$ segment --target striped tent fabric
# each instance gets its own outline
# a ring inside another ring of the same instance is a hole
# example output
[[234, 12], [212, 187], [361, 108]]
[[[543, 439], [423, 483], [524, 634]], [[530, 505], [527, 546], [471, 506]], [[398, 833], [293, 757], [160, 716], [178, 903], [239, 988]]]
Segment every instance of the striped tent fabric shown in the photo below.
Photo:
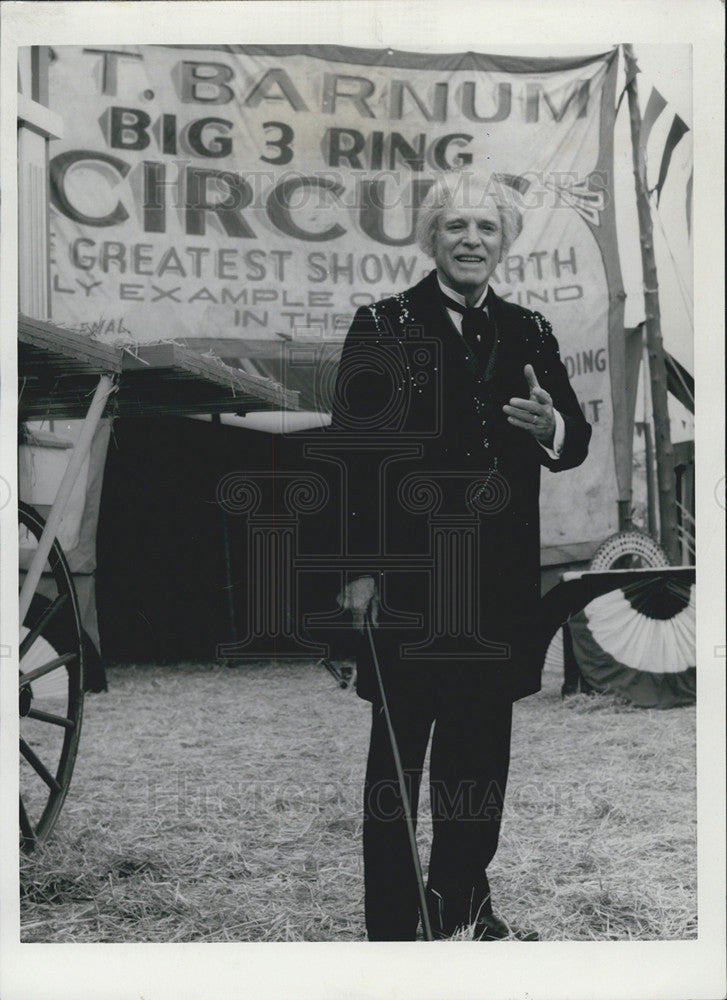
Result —
[[696, 698], [695, 608], [694, 584], [683, 580], [658, 577], [636, 582], [594, 598], [569, 620], [574, 656], [584, 678], [593, 689], [620, 695], [636, 706], [648, 708], [667, 708], [693, 704]]

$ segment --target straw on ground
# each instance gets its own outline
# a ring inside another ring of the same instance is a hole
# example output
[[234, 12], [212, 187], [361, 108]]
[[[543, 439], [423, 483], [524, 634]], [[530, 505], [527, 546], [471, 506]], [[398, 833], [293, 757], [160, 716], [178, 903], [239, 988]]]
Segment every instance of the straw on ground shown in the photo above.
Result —
[[[339, 691], [326, 672], [309, 664], [265, 662], [232, 669], [221, 664], [111, 668], [108, 693], [88, 697], [78, 762], [66, 806], [51, 841], [21, 862], [21, 938], [28, 942], [347, 941], [364, 939], [361, 854], [361, 791], [369, 722], [369, 707], [352, 693]], [[544, 940], [684, 939], [696, 937], [695, 711], [690, 708], [663, 712], [632, 709], [609, 697], [559, 699], [559, 677], [546, 673], [544, 692], [516, 705], [512, 765], [501, 844], [490, 872], [497, 911], [518, 925], [537, 929]], [[431, 833], [425, 795], [418, 834], [425, 867]]]

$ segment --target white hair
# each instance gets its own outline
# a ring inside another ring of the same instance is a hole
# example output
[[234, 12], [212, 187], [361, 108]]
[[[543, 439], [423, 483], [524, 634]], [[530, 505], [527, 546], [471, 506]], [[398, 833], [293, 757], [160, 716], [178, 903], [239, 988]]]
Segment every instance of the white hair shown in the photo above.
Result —
[[441, 215], [448, 209], [459, 206], [480, 207], [488, 200], [494, 201], [499, 213], [503, 236], [502, 245], [502, 254], [506, 254], [522, 230], [522, 214], [515, 204], [513, 196], [495, 174], [480, 176], [467, 169], [443, 173], [423, 199], [417, 222], [416, 232], [417, 242], [426, 256], [433, 257], [435, 253]]

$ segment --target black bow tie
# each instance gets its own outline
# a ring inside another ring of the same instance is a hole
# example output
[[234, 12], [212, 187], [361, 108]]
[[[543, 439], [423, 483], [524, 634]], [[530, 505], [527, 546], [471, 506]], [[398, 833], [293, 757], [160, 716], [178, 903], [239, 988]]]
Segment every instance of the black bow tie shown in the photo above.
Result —
[[462, 336], [468, 346], [475, 356], [486, 361], [491, 353], [495, 338], [495, 331], [494, 326], [487, 312], [482, 308], [476, 308], [462, 305], [449, 297], [443, 294], [442, 298], [446, 307], [462, 314]]

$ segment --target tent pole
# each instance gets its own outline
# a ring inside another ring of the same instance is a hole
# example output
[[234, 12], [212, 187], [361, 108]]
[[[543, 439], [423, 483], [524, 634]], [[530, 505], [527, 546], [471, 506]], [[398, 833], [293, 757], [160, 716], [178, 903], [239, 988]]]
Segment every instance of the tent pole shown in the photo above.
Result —
[[644, 155], [640, 145], [641, 119], [635, 70], [636, 62], [632, 45], [627, 43], [623, 47], [629, 81], [627, 86], [637, 210], [639, 225], [644, 288], [646, 342], [648, 351], [654, 426], [660, 529], [660, 540], [673, 566], [681, 563], [676, 514], [676, 489], [668, 407], [666, 367], [661, 329], [657, 274], [653, 242], [653, 232], [646, 176]]
[[[238, 639], [235, 610], [234, 582], [232, 570], [229, 523], [227, 512], [223, 504], [220, 505], [221, 515], [222, 541], [224, 568], [224, 586], [226, 597], [227, 622], [232, 641], [236, 646]], [[214, 426], [221, 428], [221, 417], [219, 413], [213, 413], [210, 420]], [[215, 433], [220, 434], [219, 430]]]
[[654, 491], [653, 476], [653, 446], [651, 438], [651, 429], [648, 422], [643, 423], [645, 441], [646, 473], [647, 481], [647, 500], [649, 532], [655, 536], [658, 530]]
[[644, 413], [643, 411], [647, 481], [648, 527], [649, 532], [655, 539], [659, 537], [659, 524], [656, 507], [655, 473], [653, 439], [651, 431], [651, 420], [653, 416], [649, 372], [648, 351], [644, 340], [642, 365], [644, 374], [643, 383]]

